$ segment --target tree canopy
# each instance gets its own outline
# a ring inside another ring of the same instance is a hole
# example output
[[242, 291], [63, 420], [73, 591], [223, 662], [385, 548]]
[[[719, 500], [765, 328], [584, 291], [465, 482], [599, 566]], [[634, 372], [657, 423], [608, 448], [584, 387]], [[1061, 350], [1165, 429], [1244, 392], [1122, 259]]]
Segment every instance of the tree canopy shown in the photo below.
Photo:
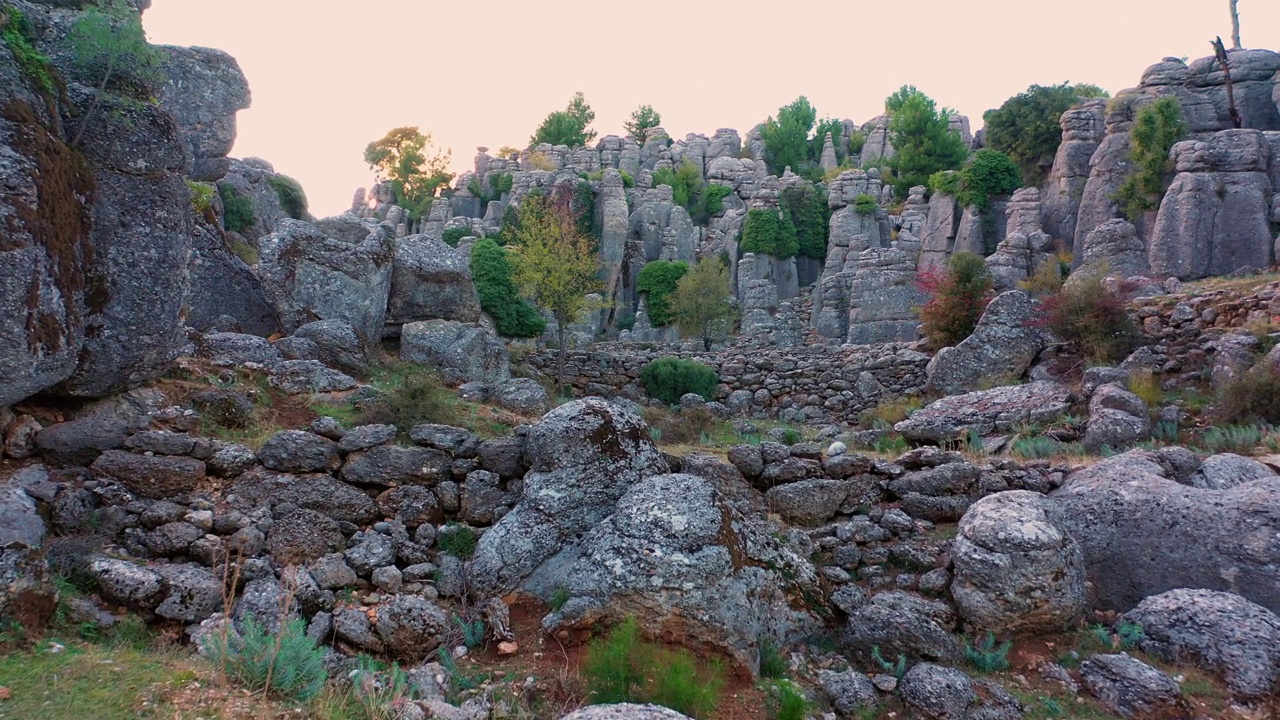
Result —
[[894, 174], [893, 186], [897, 197], [905, 199], [911, 186], [924, 185], [935, 172], [959, 168], [969, 153], [961, 136], [949, 128], [952, 111], [945, 108], [939, 109], [935, 101], [913, 86], [905, 86], [886, 99], [886, 109], [891, 115], [888, 128], [889, 138], [896, 151], [894, 157], [889, 160], [889, 166]]
[[780, 176], [788, 166], [798, 173], [802, 165], [808, 161], [810, 154], [809, 141], [817, 116], [814, 108], [806, 97], [802, 96], [790, 104], [779, 109], [776, 120], [772, 115], [767, 119], [761, 131], [761, 138], [765, 146], [765, 160], [771, 172]]
[[727, 338], [732, 330], [737, 311], [732, 302], [732, 289], [728, 267], [717, 258], [708, 258], [699, 261], [680, 278], [669, 300], [672, 316], [683, 337], [702, 339], [705, 350], [711, 350], [711, 343]]
[[81, 114], [80, 124], [72, 143], [78, 145], [104, 94], [111, 91], [119, 100], [127, 102], [131, 99], [147, 99], [153, 95], [163, 76], [161, 70], [166, 58], [163, 52], [148, 42], [138, 13], [121, 0], [104, 0], [96, 6], [88, 8], [72, 25], [69, 38], [72, 49], [72, 65], [78, 76], [95, 90], [91, 103]]
[[364, 158], [379, 179], [390, 182], [397, 203], [409, 210], [415, 218], [429, 207], [440, 188], [447, 186], [454, 176], [447, 168], [451, 157], [451, 151], [435, 151], [430, 133], [424, 133], [417, 127], [399, 127], [391, 130], [382, 138], [369, 144], [365, 149]]
[[1047, 86], [1033, 85], [1026, 91], [1007, 100], [1000, 108], [987, 111], [984, 115], [987, 147], [1003, 152], [1017, 164], [1026, 182], [1038, 186], [1046, 177], [1061, 142], [1060, 118], [1064, 113], [1087, 99], [1107, 97], [1107, 92], [1094, 85], [1065, 83]]
[[643, 144], [648, 130], [661, 125], [661, 115], [649, 105], [642, 105], [630, 115], [629, 119], [624, 124], [627, 134], [639, 142]]
[[582, 92], [577, 92], [564, 110], [550, 113], [539, 126], [530, 140], [531, 147], [544, 143], [555, 145], [565, 145], [571, 147], [583, 147], [596, 138], [597, 132], [588, 128], [595, 119], [595, 113], [586, 101]]

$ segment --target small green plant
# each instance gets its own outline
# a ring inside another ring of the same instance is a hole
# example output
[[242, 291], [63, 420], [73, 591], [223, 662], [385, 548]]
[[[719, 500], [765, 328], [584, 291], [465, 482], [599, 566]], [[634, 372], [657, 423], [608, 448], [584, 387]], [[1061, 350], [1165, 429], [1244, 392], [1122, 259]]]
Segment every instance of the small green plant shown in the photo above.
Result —
[[323, 689], [327, 674], [325, 669], [323, 651], [306, 635], [305, 620], [297, 617], [284, 622], [276, 634], [270, 633], [252, 617], [247, 617], [241, 622], [242, 632], [216, 633], [204, 641], [204, 649], [211, 659], [248, 688], [255, 691], [265, 690], [287, 698], [303, 701], [313, 698]]
[[581, 667], [581, 673], [593, 703], [647, 702], [664, 706], [697, 718], [708, 718], [714, 711], [725, 680], [725, 670], [721, 662], [713, 661], [699, 668], [691, 654], [682, 650], [667, 650], [641, 639], [638, 624], [634, 618], [627, 618], [604, 637], [590, 642]]
[[1048, 715], [1052, 717], [1060, 717], [1064, 715], [1065, 711], [1060, 703], [1055, 700], [1055, 699], [1047, 697], [1041, 697], [1039, 700]]
[[397, 367], [387, 375], [382, 387], [383, 392], [377, 396], [360, 404], [358, 424], [393, 424], [403, 432], [408, 432], [413, 426], [426, 423], [453, 425], [459, 420], [455, 396], [444, 384], [436, 372], [419, 366], [406, 365]]
[[988, 633], [985, 638], [973, 644], [966, 641], [964, 650], [966, 659], [975, 669], [984, 672], [992, 672], [1008, 669], [1009, 665], [1007, 656], [1012, 647], [1011, 639], [999, 644], [993, 631]]
[[1200, 445], [1211, 454], [1224, 453], [1249, 454], [1262, 443], [1270, 428], [1263, 425], [1234, 425], [1206, 428], [1200, 437]]
[[760, 656], [760, 676], [765, 678], [778, 679], [785, 677], [789, 668], [787, 661], [777, 645], [769, 641], [762, 641], [759, 648]]
[[872, 658], [882, 670], [884, 673], [892, 675], [899, 679], [905, 676], [907, 669], [907, 659], [905, 655], [898, 654], [896, 662], [890, 662], [884, 658], [878, 645], [872, 647]]
[[140, 16], [133, 6], [122, 0], [102, 0], [94, 7], [88, 8], [71, 26], [69, 39], [72, 50], [72, 64], [80, 80], [93, 89], [92, 100], [80, 115], [80, 121], [71, 144], [79, 147], [90, 121], [95, 115], [102, 100], [110, 93], [117, 103], [130, 108], [138, 106], [140, 101], [152, 98], [163, 79], [163, 67], [166, 57], [159, 48], [148, 43]]
[[224, 183], [219, 186], [219, 193], [222, 198], [224, 215], [223, 219], [225, 228], [231, 232], [242, 233], [256, 222], [256, 213], [255, 204], [252, 198], [242, 195], [231, 185]]
[[1138, 396], [1150, 408], [1158, 407], [1164, 401], [1164, 393], [1159, 381], [1149, 370], [1131, 372], [1127, 383], [1129, 391]]
[[707, 400], [713, 400], [719, 380], [717, 373], [708, 366], [694, 361], [671, 357], [663, 357], [648, 363], [641, 371], [640, 378], [648, 395], [671, 405], [677, 404], [681, 396], [690, 393], [698, 394]]
[[1112, 635], [1110, 629], [1101, 624], [1095, 624], [1090, 626], [1089, 633], [1096, 642], [1103, 647], [1110, 648], [1112, 645]]
[[877, 197], [867, 194], [860, 194], [855, 199], [855, 210], [858, 214], [865, 215], [873, 215], [879, 208], [879, 203]]
[[452, 555], [461, 559], [468, 559], [472, 557], [475, 551], [477, 540], [475, 532], [472, 528], [452, 520], [440, 530], [436, 539], [437, 547], [441, 553]]
[[487, 674], [479, 670], [467, 671], [461, 668], [456, 660], [447, 649], [442, 647], [437, 651], [437, 660], [445, 670], [445, 674], [448, 679], [449, 686], [446, 690], [446, 699], [452, 704], [459, 704], [462, 694], [482, 686], [488, 678]]
[[773, 699], [772, 716], [773, 720], [805, 720], [809, 715], [812, 706], [805, 694], [792, 682], [786, 680], [782, 680], [775, 683], [773, 689], [777, 696]]
[[460, 226], [444, 229], [442, 236], [443, 241], [452, 247], [457, 247], [462, 238], [472, 235], [473, 231], [468, 227]]
[[184, 180], [191, 194], [191, 203], [193, 211], [197, 214], [203, 216], [212, 212], [213, 208], [213, 196], [215, 192], [215, 188], [209, 184], [195, 181], [188, 179]]
[[1165, 188], [1165, 177], [1170, 169], [1170, 152], [1173, 146], [1187, 134], [1186, 126], [1182, 119], [1181, 106], [1177, 98], [1167, 97], [1141, 109], [1136, 116], [1131, 134], [1129, 158], [1135, 170], [1125, 180], [1114, 197], [1120, 202], [1130, 220], [1136, 222], [1143, 213], [1157, 209]]
[[356, 667], [351, 674], [351, 693], [368, 720], [395, 720], [409, 697], [407, 674], [395, 663], [387, 667], [369, 656], [361, 654], [356, 658]]
[[733, 187], [713, 183], [704, 186], [700, 193], [692, 215], [695, 222], [705, 224], [712, 217], [724, 212], [724, 201], [728, 196], [733, 194]]
[[0, 7], [0, 38], [14, 56], [25, 77], [36, 89], [48, 95], [55, 95], [58, 91], [58, 81], [56, 72], [47, 58], [33, 46], [34, 32], [27, 17], [18, 9], [7, 4]]
[[1121, 649], [1126, 650], [1130, 650], [1136, 647], [1145, 637], [1145, 632], [1143, 626], [1139, 623], [1128, 621], [1122, 621], [1116, 625], [1116, 636], [1119, 641]]
[[473, 649], [483, 644], [485, 635], [485, 626], [483, 621], [479, 619], [468, 621], [459, 616], [454, 615], [454, 622], [458, 627], [461, 634], [463, 644], [469, 649]]
[[905, 438], [897, 433], [890, 433], [874, 441], [872, 448], [873, 450], [884, 455], [899, 455], [905, 452], [909, 447]]
[[1049, 437], [1041, 435], [1026, 437], [1019, 437], [1012, 443], [1010, 451], [1014, 456], [1028, 460], [1042, 459], [1063, 454], [1064, 446], [1061, 442]]
[[803, 441], [803, 437], [799, 431], [794, 428], [786, 427], [784, 430], [781, 437], [781, 442], [788, 446], [797, 444]]
[[268, 177], [268, 183], [274, 190], [282, 208], [288, 217], [297, 220], [302, 220], [306, 218], [308, 209], [308, 202], [301, 184], [293, 178], [279, 174]]
[[689, 269], [687, 263], [658, 260], [644, 265], [637, 277], [636, 284], [637, 292], [647, 293], [647, 304], [650, 321], [654, 327], [664, 327], [674, 321], [669, 296], [676, 291], [679, 282]]
[[563, 585], [558, 585], [549, 600], [549, 605], [553, 611], [557, 612], [563, 608], [570, 598], [570, 592], [567, 586]]

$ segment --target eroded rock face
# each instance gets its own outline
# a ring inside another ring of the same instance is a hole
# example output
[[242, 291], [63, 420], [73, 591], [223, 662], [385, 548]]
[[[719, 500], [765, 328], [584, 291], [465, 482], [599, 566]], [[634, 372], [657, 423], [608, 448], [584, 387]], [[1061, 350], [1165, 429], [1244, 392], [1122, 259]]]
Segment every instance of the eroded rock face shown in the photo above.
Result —
[[1023, 424], [1048, 422], [1066, 412], [1070, 405], [1071, 392], [1068, 387], [1054, 382], [1040, 381], [1022, 385], [1008, 386], [942, 398], [895, 425], [895, 429], [909, 439], [935, 442], [962, 437], [972, 430], [982, 436], [1006, 431]]
[[413, 235], [395, 240], [395, 260], [387, 312], [387, 323], [397, 324], [436, 319], [470, 323], [478, 322], [480, 318], [479, 300], [471, 277], [469, 257], [440, 240], [423, 235]]
[[160, 106], [178, 122], [183, 144], [192, 159], [185, 173], [196, 180], [214, 181], [225, 175], [231, 164], [227, 158], [236, 138], [236, 112], [249, 107], [250, 93], [247, 81], [234, 58], [221, 50], [198, 47], [160, 46], [169, 59], [164, 66], [165, 81], [160, 94]]
[[1114, 219], [1104, 222], [1087, 235], [1084, 241], [1082, 263], [1066, 280], [1066, 285], [1073, 286], [1088, 278], [1103, 275], [1124, 278], [1149, 275], [1151, 271], [1147, 258], [1147, 251], [1133, 224], [1123, 219]]
[[1236, 593], [1271, 610], [1280, 609], [1280, 556], [1271, 539], [1280, 529], [1280, 477], [1273, 476], [1247, 481], [1224, 490], [1201, 489], [1180, 484], [1179, 471], [1163, 454], [1134, 450], [1072, 474], [1052, 496], [1059, 506], [1062, 524], [1081, 547], [1088, 576], [1102, 608], [1127, 610], [1149, 596], [1177, 588], [1198, 588]]
[[1175, 680], [1159, 670], [1130, 656], [1126, 653], [1096, 655], [1085, 660], [1080, 667], [1081, 680], [1086, 689], [1107, 707], [1127, 718], [1158, 712], [1174, 710], [1181, 696], [1181, 688]]
[[1077, 542], [1052, 519], [1053, 503], [1040, 494], [1027, 491], [1008, 491], [986, 497], [974, 504], [961, 519], [953, 551], [954, 579], [950, 589], [962, 620], [977, 630], [998, 632], [1053, 631], [1074, 627], [1086, 609], [1084, 560]]
[[482, 327], [444, 320], [433, 320], [405, 324], [402, 329], [400, 355], [402, 360], [425, 364], [440, 370], [446, 381], [458, 384], [465, 382], [500, 383], [510, 378], [509, 355], [505, 345], [496, 337]]
[[1056, 240], [1070, 244], [1074, 238], [1081, 197], [1089, 176], [1090, 162], [1105, 133], [1105, 101], [1095, 100], [1064, 113], [1060, 120], [1062, 138], [1049, 176], [1046, 181], [1042, 208], [1044, 229]]
[[349, 215], [315, 224], [289, 219], [281, 220], [275, 232], [261, 239], [259, 271], [269, 298], [277, 310], [282, 327], [289, 333], [314, 320], [338, 319], [347, 321], [359, 331], [366, 343], [381, 339], [391, 283], [393, 246], [384, 229], [373, 223]]
[[1056, 248], [1053, 237], [1042, 229], [1040, 191], [1036, 188], [1021, 188], [1011, 197], [1006, 207], [1007, 229], [1004, 239], [1000, 241], [994, 254], [986, 258], [986, 263], [992, 276], [994, 288], [998, 291], [1015, 289], [1018, 283], [1037, 273], [1044, 266], [1049, 265], [1056, 271]]

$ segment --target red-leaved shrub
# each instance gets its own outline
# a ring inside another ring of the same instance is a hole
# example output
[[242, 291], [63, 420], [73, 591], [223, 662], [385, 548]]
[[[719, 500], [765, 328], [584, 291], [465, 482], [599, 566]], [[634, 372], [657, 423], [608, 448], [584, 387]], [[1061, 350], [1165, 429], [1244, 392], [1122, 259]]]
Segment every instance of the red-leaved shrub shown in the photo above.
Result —
[[1062, 340], [1074, 345], [1089, 358], [1101, 362], [1114, 362], [1122, 359], [1132, 350], [1138, 331], [1126, 309], [1128, 294], [1126, 287], [1104, 283], [1102, 274], [1096, 274], [1068, 284], [1042, 302], [1041, 315], [1036, 324], [1049, 329]]
[[983, 258], [975, 254], [961, 252], [951, 256], [947, 270], [928, 270], [920, 272], [915, 283], [930, 299], [917, 311], [923, 323], [922, 331], [930, 348], [935, 350], [958, 344], [972, 333], [992, 296], [992, 282]]

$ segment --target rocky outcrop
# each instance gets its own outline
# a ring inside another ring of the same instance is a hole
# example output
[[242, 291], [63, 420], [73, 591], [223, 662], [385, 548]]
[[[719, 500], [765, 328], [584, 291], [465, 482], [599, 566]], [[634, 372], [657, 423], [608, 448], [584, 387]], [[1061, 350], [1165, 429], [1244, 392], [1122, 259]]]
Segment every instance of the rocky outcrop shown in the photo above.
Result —
[[1046, 181], [1042, 205], [1044, 230], [1056, 241], [1069, 246], [1075, 242], [1077, 218], [1090, 171], [1090, 161], [1100, 144], [1105, 132], [1105, 100], [1093, 100], [1063, 114], [1060, 121], [1062, 141], [1058, 148], [1051, 171]]
[[1273, 611], [1280, 608], [1277, 552], [1267, 539], [1280, 530], [1279, 476], [1254, 479], [1220, 491], [1186, 486], [1195, 468], [1175, 463], [1171, 455], [1134, 450], [1072, 474], [1052, 497], [1059, 503], [1065, 528], [1082, 547], [1088, 576], [1102, 608], [1127, 610], [1147, 597], [1176, 588], [1198, 588], [1236, 593]]
[[281, 221], [289, 218], [309, 221], [310, 217], [293, 217], [287, 212], [280, 200], [280, 194], [276, 187], [281, 181], [272, 164], [260, 158], [230, 159], [228, 171], [218, 182], [219, 192], [247, 199], [253, 215], [250, 224], [236, 228], [234, 234], [228, 229], [229, 237], [241, 236], [248, 245], [256, 248], [260, 239], [274, 232]]
[[1046, 345], [1045, 331], [1031, 323], [1038, 315], [1038, 307], [1034, 300], [1023, 291], [1013, 290], [997, 296], [986, 308], [972, 334], [955, 347], [943, 348], [931, 360], [926, 370], [928, 378], [926, 389], [949, 394], [958, 394], [976, 389], [996, 372], [1007, 373], [1008, 377], [1020, 378]]
[[1122, 114], [1109, 112], [1107, 116], [1107, 133], [1090, 160], [1089, 175], [1080, 197], [1073, 245], [1074, 267], [1078, 267], [1084, 256], [1084, 248], [1087, 237], [1095, 229], [1107, 221], [1122, 216], [1119, 203], [1114, 199], [1125, 179], [1134, 170], [1129, 159], [1130, 143], [1127, 130], [1131, 125]]
[[400, 324], [428, 320], [442, 320], [470, 323], [478, 322], [480, 318], [479, 299], [471, 276], [469, 257], [439, 240], [423, 235], [413, 235], [395, 240], [395, 257], [387, 306], [387, 324]]
[[167, 58], [163, 68], [165, 79], [159, 98], [161, 107], [173, 116], [178, 125], [184, 147], [191, 159], [183, 174], [197, 180], [212, 181], [223, 177], [230, 168], [229, 154], [236, 138], [236, 112], [249, 107], [251, 98], [248, 84], [235, 59], [223, 51], [208, 48], [161, 46]]
[[444, 320], [432, 320], [406, 324], [401, 328], [400, 354], [401, 360], [424, 364], [440, 370], [446, 381], [456, 385], [465, 382], [499, 383], [510, 378], [509, 355], [505, 345], [495, 336], [482, 327]]
[[1177, 173], [1161, 204], [1149, 248], [1150, 267], [1157, 275], [1171, 275], [1186, 280], [1229, 274], [1239, 270], [1256, 271], [1270, 267], [1275, 260], [1270, 211], [1273, 189], [1269, 175], [1270, 148], [1262, 133], [1256, 130], [1225, 130], [1205, 139], [1177, 143], [1171, 153]]
[[1041, 494], [1027, 491], [1011, 491], [994, 494], [976, 502], [962, 517], [952, 554], [955, 575], [950, 589], [962, 620], [977, 631], [1013, 632], [1062, 630], [1075, 626], [1083, 616], [1086, 606], [1084, 561], [1077, 542], [1053, 520], [1053, 503]]
[[848, 286], [849, 304], [847, 343], [859, 344], [914, 341], [919, 338], [919, 320], [914, 311], [927, 300], [924, 293], [916, 284], [916, 265], [912, 257], [903, 251], [892, 248], [871, 248], [859, 254]]
[[192, 252], [186, 270], [190, 278], [184, 303], [187, 309], [186, 324], [202, 332], [214, 328], [226, 331], [233, 330], [266, 337], [280, 331], [280, 325], [275, 309], [269, 300], [260, 280], [249, 265], [231, 249], [222, 229], [203, 216], [196, 216], [192, 236]]
[[1096, 655], [1085, 660], [1080, 667], [1081, 681], [1085, 688], [1105, 706], [1126, 718], [1145, 717], [1151, 714], [1175, 711], [1181, 698], [1181, 690], [1178, 682], [1159, 670], [1125, 653]]
[[313, 224], [289, 219], [280, 221], [277, 231], [260, 240], [261, 255], [259, 275], [286, 331], [290, 332], [314, 320], [344, 319], [357, 329], [367, 343], [381, 338], [391, 284], [394, 248], [384, 229], [373, 223], [350, 216], [342, 216]]
[[1010, 432], [1018, 426], [1050, 422], [1066, 412], [1070, 405], [1071, 392], [1068, 387], [1052, 382], [1041, 381], [1028, 384], [1002, 387], [943, 398], [914, 413], [911, 417], [895, 425], [895, 429], [910, 440], [938, 442], [963, 438], [969, 431], [984, 436]]
[[1133, 224], [1123, 219], [1112, 219], [1103, 223], [1089, 233], [1084, 242], [1082, 261], [1067, 279], [1065, 284], [1073, 286], [1089, 278], [1104, 274], [1110, 277], [1126, 278], [1151, 275], [1146, 249]]
[[934, 193], [929, 202], [926, 223], [920, 236], [921, 242], [920, 270], [944, 269], [948, 259], [953, 250], [959, 227], [960, 209], [954, 197], [944, 193]]
[[1040, 191], [1036, 188], [1024, 188], [1017, 191], [1007, 203], [1006, 216], [1008, 220], [1007, 233], [997, 246], [995, 253], [985, 259], [993, 281], [993, 287], [998, 291], [1015, 289], [1020, 282], [1037, 273], [1043, 266], [1050, 265], [1056, 273], [1056, 248], [1054, 239], [1041, 228], [1041, 214]]

